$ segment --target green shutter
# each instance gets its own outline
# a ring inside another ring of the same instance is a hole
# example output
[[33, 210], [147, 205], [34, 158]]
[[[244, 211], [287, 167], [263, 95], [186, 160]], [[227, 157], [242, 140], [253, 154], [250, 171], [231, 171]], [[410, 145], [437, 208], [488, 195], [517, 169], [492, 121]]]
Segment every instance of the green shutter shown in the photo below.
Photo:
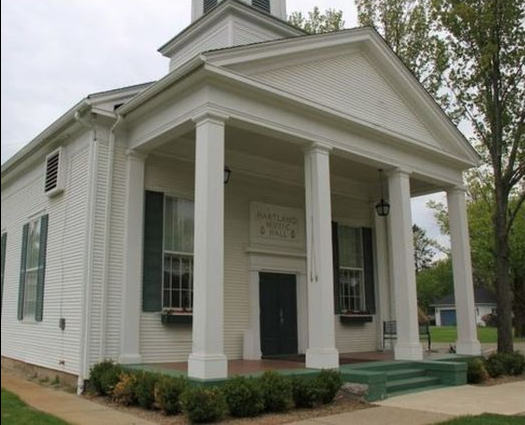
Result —
[[28, 235], [29, 225], [27, 222], [23, 227], [21, 255], [20, 278], [19, 283], [18, 306], [18, 320], [23, 320], [23, 311], [24, 299], [25, 287], [26, 267], [27, 251]]
[[332, 239], [333, 261], [333, 271], [334, 303], [334, 310], [335, 314], [340, 314], [340, 301], [339, 296], [340, 292], [339, 283], [339, 249], [338, 230], [338, 226], [337, 222], [332, 222]]
[[0, 313], [1, 313], [3, 306], [3, 301], [4, 279], [5, 267], [6, 251], [7, 233], [5, 233], [1, 235], [1, 288], [0, 309]]
[[164, 202], [164, 193], [146, 191], [145, 198], [144, 246], [143, 249], [143, 312], [157, 312], [162, 310], [162, 291], [163, 257], [163, 224]]
[[366, 309], [371, 314], [375, 314], [376, 311], [375, 306], [375, 293], [374, 270], [373, 245], [373, 234], [371, 228], [362, 228], [363, 251], [364, 263], [365, 294]]
[[44, 288], [46, 261], [47, 246], [48, 224], [49, 219], [48, 215], [41, 216], [40, 225], [41, 225], [40, 234], [39, 265], [37, 280], [37, 295], [36, 300], [35, 321], [42, 321], [43, 317]]

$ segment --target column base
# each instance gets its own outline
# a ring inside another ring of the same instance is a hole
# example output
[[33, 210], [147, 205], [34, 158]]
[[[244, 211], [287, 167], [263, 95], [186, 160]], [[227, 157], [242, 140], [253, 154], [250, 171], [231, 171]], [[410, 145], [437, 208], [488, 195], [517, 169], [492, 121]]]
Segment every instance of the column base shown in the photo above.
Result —
[[228, 372], [227, 357], [223, 354], [199, 354], [191, 353], [188, 359], [188, 377], [205, 380], [214, 379], [220, 379], [227, 378]]
[[394, 356], [395, 360], [423, 360], [423, 349], [421, 343], [417, 342], [418, 343], [401, 343], [397, 342], [394, 347]]
[[243, 347], [243, 360], [261, 360], [262, 354], [260, 348], [259, 337], [255, 337], [255, 333], [251, 330], [246, 330], [244, 334]]
[[142, 356], [139, 354], [123, 354], [119, 356], [119, 363], [124, 364], [141, 364], [143, 361]]
[[479, 341], [475, 340], [473, 341], [462, 342], [458, 341], [456, 343], [456, 354], [477, 356], [481, 355], [481, 346]]
[[329, 348], [325, 349], [307, 349], [306, 354], [305, 368], [322, 369], [334, 369], [339, 367], [339, 355], [337, 349], [333, 348]]

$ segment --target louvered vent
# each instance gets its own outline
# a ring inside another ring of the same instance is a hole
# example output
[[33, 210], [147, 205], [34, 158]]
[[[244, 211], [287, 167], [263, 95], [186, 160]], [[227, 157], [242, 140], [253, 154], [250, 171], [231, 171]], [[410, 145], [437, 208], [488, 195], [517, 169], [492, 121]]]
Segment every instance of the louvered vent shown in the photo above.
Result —
[[217, 5], [217, 1], [219, 0], [204, 0], [203, 12], [206, 13], [212, 9]]
[[45, 193], [49, 196], [54, 196], [60, 193], [64, 190], [64, 172], [62, 164], [63, 162], [63, 158], [62, 149], [60, 148], [50, 154], [46, 158], [45, 188]]
[[253, 6], [257, 8], [266, 12], [270, 13], [270, 0], [253, 0], [252, 3]]

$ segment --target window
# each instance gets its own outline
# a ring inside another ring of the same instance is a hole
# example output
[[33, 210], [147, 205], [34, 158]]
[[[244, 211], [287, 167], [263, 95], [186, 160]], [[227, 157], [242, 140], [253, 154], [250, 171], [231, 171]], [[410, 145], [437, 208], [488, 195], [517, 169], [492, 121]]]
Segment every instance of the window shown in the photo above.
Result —
[[164, 254], [162, 300], [163, 308], [185, 311], [191, 311], [193, 306], [193, 242], [194, 220], [194, 201], [165, 196], [164, 209], [165, 207], [163, 236], [164, 242], [163, 250]]
[[21, 264], [18, 306], [18, 320], [33, 318], [37, 321], [42, 321], [43, 314], [44, 281], [45, 273], [46, 253], [48, 222], [48, 215], [44, 215], [39, 218], [32, 221], [24, 225], [23, 230], [21, 257]]
[[339, 300], [341, 312], [360, 312], [365, 310], [365, 292], [363, 250], [362, 233], [361, 229], [340, 225], [338, 228], [339, 272]]

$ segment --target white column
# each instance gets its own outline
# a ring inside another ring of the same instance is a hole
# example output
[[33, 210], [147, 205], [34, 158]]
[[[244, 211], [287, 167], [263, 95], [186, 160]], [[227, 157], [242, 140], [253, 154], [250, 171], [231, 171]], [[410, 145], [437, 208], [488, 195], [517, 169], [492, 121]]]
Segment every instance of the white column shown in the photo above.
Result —
[[224, 353], [224, 209], [224, 173], [225, 117], [207, 113], [195, 118], [196, 126], [195, 197], [194, 264], [193, 346], [188, 363], [188, 377], [203, 379], [227, 378], [227, 359]]
[[142, 363], [142, 358], [140, 351], [140, 324], [141, 302], [143, 234], [144, 212], [144, 186], [145, 156], [130, 149], [127, 153], [127, 162], [126, 179], [127, 183], [125, 225], [124, 258], [124, 269], [122, 285], [121, 338], [121, 350], [119, 362], [125, 364]]
[[338, 352], [335, 345], [334, 303], [333, 284], [332, 236], [331, 231], [331, 203], [329, 157], [329, 149], [318, 145], [314, 145], [305, 151], [305, 180], [306, 202], [307, 256], [308, 326], [308, 347], [306, 351], [306, 368], [336, 368], [339, 364]]
[[456, 344], [456, 353], [466, 355], [479, 355], [481, 350], [477, 335], [471, 261], [468, 226], [466, 207], [465, 192], [463, 188], [455, 187], [447, 190], [448, 213], [451, 243], [453, 271], [458, 337]]
[[411, 211], [410, 180], [409, 173], [398, 169], [391, 172], [388, 177], [390, 210], [389, 219], [390, 238], [392, 258], [392, 274], [394, 290], [397, 330], [397, 339], [394, 349], [395, 360], [421, 360], [423, 356], [422, 346], [419, 339], [417, 294], [415, 274]]
[[[373, 207], [374, 220], [375, 248], [375, 253], [374, 257], [377, 271], [377, 288], [378, 312], [377, 316], [378, 320], [377, 329], [377, 345], [379, 349], [383, 348], [383, 321], [392, 320], [390, 308], [391, 294], [389, 280], [389, 256], [387, 244], [387, 218], [379, 216]], [[390, 341], [386, 341], [388, 344]]]

